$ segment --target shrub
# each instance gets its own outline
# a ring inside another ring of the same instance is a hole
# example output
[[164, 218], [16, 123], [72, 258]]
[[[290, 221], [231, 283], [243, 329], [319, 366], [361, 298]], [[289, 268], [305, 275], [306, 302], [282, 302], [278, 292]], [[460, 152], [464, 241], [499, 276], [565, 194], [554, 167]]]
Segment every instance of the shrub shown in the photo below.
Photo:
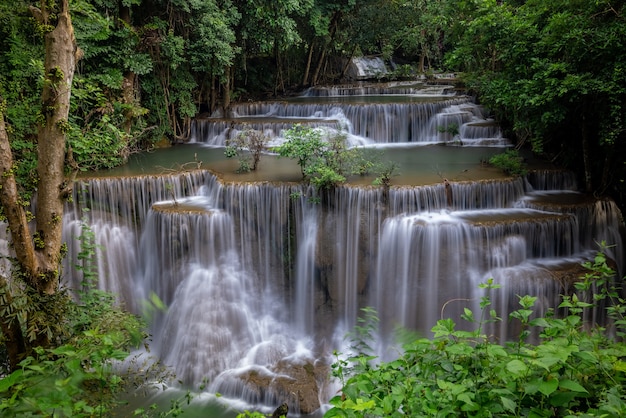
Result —
[[[626, 328], [623, 315], [626, 306], [619, 287], [611, 283], [614, 273], [607, 265], [605, 256], [601, 252], [592, 263], [587, 263], [590, 272], [576, 284], [577, 293], [563, 297], [559, 309], [567, 313], [558, 319], [553, 311], [543, 317], [532, 319], [535, 296], [518, 296], [520, 308], [512, 313], [509, 319], [520, 323], [522, 331], [517, 341], [501, 345], [483, 333], [486, 323], [502, 321], [490, 307], [489, 293], [480, 300], [481, 314], [479, 319], [467, 308], [461, 318], [475, 325], [475, 331], [460, 331], [451, 319], [442, 319], [431, 329], [435, 337], [415, 339], [406, 345], [397, 360], [372, 365], [373, 356], [358, 349], [356, 355], [345, 360], [337, 356], [332, 373], [342, 381], [342, 393], [331, 400], [332, 408], [326, 412], [325, 417], [475, 416], [480, 417], [496, 416], [501, 417], [596, 416], [617, 417], [626, 415], [626, 345], [610, 337], [603, 327], [584, 322], [585, 311], [603, 303], [609, 304], [607, 311], [615, 330], [615, 335], [622, 336]], [[538, 331], [539, 342], [531, 345], [526, 340], [531, 331]], [[489, 292], [499, 287], [490, 280], [480, 286]], [[589, 302], [582, 301], [592, 288], [594, 293]]]
[[518, 150], [508, 150], [504, 153], [498, 154], [494, 156], [489, 159], [489, 163], [494, 166], [502, 170], [506, 173], [513, 176], [523, 176], [527, 174], [527, 170], [522, 156], [520, 156]]
[[321, 130], [299, 125], [285, 132], [285, 143], [273, 149], [281, 156], [295, 159], [301, 168], [302, 178], [313, 185], [318, 189], [330, 189], [345, 182], [348, 176], [355, 175], [365, 175], [373, 171], [380, 174], [381, 184], [387, 183], [395, 168], [372, 160], [363, 151], [356, 149], [348, 149], [345, 134], [341, 132], [323, 137]]
[[238, 158], [239, 163], [238, 173], [257, 170], [262, 152], [264, 151], [269, 140], [269, 137], [260, 131], [256, 130], [247, 130], [238, 134], [236, 138], [230, 139], [226, 142], [225, 155], [229, 158]]

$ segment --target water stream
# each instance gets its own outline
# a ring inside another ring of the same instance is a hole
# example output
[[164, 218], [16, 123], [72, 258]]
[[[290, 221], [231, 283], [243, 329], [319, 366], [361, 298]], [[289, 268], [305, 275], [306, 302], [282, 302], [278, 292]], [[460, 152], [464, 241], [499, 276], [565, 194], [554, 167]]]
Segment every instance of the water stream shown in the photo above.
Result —
[[[553, 308], [568, 284], [554, 277], [567, 277], [567, 272], [594, 254], [600, 240], [616, 246], [610, 253], [621, 275], [624, 269], [621, 215], [613, 202], [591, 199], [577, 192], [572, 174], [542, 167], [523, 178], [507, 178], [480, 162], [509, 145], [498, 128], [469, 97], [454, 96], [449, 88], [403, 85], [321, 89], [291, 101], [239, 104], [231, 120], [216, 115], [194, 121], [192, 143], [138, 157], [126, 167], [79, 181], [65, 221], [70, 251], [66, 267], [68, 287], [80, 282], [80, 273], [71, 267], [76, 258], [81, 219], [86, 219], [97, 236], [101, 287], [119, 294], [120, 301], [137, 313], [153, 292], [169, 307], [151, 319], [152, 353], [173, 369], [182, 386], [173, 382], [164, 399], [184, 387], [195, 390], [197, 410], [211, 409], [211, 416], [234, 416], [237, 408], [258, 408], [266, 412], [287, 401], [291, 411], [319, 416], [336, 387], [327, 380], [333, 349], [346, 350], [344, 335], [354, 326], [361, 307], [375, 307], [382, 323], [376, 344], [382, 357], [387, 356], [397, 325], [427, 335], [437, 319], [447, 316], [457, 320], [464, 307], [478, 308], [479, 284], [491, 276], [504, 287], [492, 297], [502, 318], [515, 307], [517, 294], [540, 295], [540, 309]], [[384, 151], [384, 157], [399, 162], [400, 172], [388, 193], [371, 185], [371, 178], [353, 179], [316, 203], [308, 198], [312, 192], [298, 182], [299, 168], [289, 161], [264, 154], [258, 174], [234, 175], [236, 163], [222, 157], [225, 139], [245, 129], [261, 129], [279, 144], [283, 132], [295, 123], [309, 123], [318, 128], [347, 132], [351, 145]], [[516, 335], [505, 320], [492, 331], [503, 340]]]

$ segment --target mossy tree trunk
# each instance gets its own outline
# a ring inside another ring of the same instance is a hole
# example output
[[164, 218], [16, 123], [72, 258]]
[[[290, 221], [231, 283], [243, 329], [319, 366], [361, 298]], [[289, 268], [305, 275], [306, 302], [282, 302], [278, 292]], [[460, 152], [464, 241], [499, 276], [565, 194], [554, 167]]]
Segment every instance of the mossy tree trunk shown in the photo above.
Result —
[[49, 10], [45, 1], [41, 3], [42, 9], [30, 8], [42, 27], [52, 28], [45, 36], [44, 86], [42, 93], [41, 121], [38, 130], [37, 200], [34, 231], [30, 228], [25, 207], [26, 202], [22, 202], [13, 169], [14, 163], [4, 119], [4, 112], [0, 111], [0, 170], [1, 202], [8, 222], [17, 263], [16, 270], [23, 279], [27, 293], [35, 295], [37, 302], [36, 309], [42, 309], [26, 319], [28, 338], [23, 338], [16, 315], [11, 315], [11, 287], [4, 278], [1, 283], [3, 296], [0, 306], [6, 312], [2, 317], [2, 331], [10, 333], [7, 343], [7, 351], [10, 355], [10, 363], [13, 368], [32, 346], [47, 346], [54, 337], [49, 330], [59, 328], [58, 317], [50, 318], [47, 313], [56, 311], [52, 303], [60, 299], [55, 297], [59, 283], [59, 272], [62, 255], [62, 222], [65, 199], [69, 192], [70, 182], [66, 178], [66, 136], [69, 126], [68, 119], [72, 84], [78, 52], [69, 10], [69, 0], [60, 0], [54, 10]]

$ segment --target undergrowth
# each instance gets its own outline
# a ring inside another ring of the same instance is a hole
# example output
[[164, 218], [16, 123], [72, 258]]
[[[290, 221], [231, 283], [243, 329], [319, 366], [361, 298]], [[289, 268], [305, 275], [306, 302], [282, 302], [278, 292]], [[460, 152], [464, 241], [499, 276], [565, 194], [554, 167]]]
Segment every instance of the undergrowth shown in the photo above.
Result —
[[[144, 321], [120, 308], [112, 294], [98, 289], [95, 256], [94, 234], [84, 221], [80, 237], [81, 249], [76, 267], [82, 274], [81, 288], [77, 289], [75, 301], [67, 297], [67, 309], [56, 326], [65, 328], [51, 348], [35, 348], [33, 353], [22, 360], [16, 369], [0, 377], [0, 417], [80, 417], [111, 416], [113, 410], [120, 402], [118, 396], [137, 384], [133, 366], [126, 369], [119, 367], [121, 361], [128, 358], [130, 350], [140, 345], [146, 336]], [[15, 306], [16, 316], [20, 316], [21, 306]]]
[[[518, 296], [519, 308], [510, 314], [509, 321], [517, 321], [522, 330], [517, 340], [501, 344], [483, 332], [488, 323], [502, 321], [491, 307], [490, 293], [500, 287], [491, 279], [480, 286], [486, 291], [481, 300], [479, 316], [467, 308], [461, 318], [472, 323], [474, 331], [459, 330], [452, 319], [440, 319], [432, 329], [433, 338], [418, 338], [404, 345], [400, 356], [396, 360], [379, 363], [361, 339], [355, 347], [355, 355], [346, 359], [337, 352], [332, 374], [343, 384], [340, 393], [331, 400], [332, 408], [326, 412], [325, 418], [346, 417], [619, 417], [626, 416], [626, 346], [622, 341], [626, 328], [624, 317], [626, 306], [620, 287], [614, 283], [615, 272], [609, 267], [605, 256], [601, 251], [592, 262], [586, 263], [589, 272], [576, 283], [574, 293], [563, 296], [556, 315], [555, 310], [535, 319], [533, 307], [537, 298], [532, 296]], [[603, 326], [585, 321], [587, 311], [601, 306], [606, 311], [609, 325]], [[375, 329], [375, 322], [370, 322], [356, 334], [366, 335]], [[529, 335], [539, 335], [537, 342], [529, 343]], [[366, 316], [372, 317], [372, 311], [367, 311]]]

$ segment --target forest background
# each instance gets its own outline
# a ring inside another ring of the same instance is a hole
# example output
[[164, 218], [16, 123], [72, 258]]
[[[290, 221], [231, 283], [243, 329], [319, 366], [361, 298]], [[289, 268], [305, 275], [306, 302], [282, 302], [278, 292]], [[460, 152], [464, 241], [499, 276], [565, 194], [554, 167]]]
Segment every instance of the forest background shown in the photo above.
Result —
[[[202, 113], [227, 112], [231, 102], [287, 95], [313, 85], [343, 82], [348, 58], [375, 54], [396, 65], [390, 78], [401, 78], [421, 73], [452, 72], [460, 74], [469, 92], [488, 107], [518, 146], [531, 147], [534, 152], [578, 173], [586, 191], [612, 195], [624, 209], [624, 141], [626, 126], [626, 29], [623, 1], [595, 0], [500, 1], [483, 0], [71, 0], [70, 9], [80, 55], [73, 83], [67, 143], [81, 171], [112, 167], [123, 163], [131, 153], [151, 148], [162, 141], [170, 143], [186, 140], [192, 118]], [[41, 96], [43, 78], [45, 28], [34, 18], [31, 3], [20, 0], [5, 0], [0, 6], [0, 94], [7, 102], [6, 119], [20, 181], [27, 187], [36, 184], [34, 171], [37, 122], [42, 113]]]

